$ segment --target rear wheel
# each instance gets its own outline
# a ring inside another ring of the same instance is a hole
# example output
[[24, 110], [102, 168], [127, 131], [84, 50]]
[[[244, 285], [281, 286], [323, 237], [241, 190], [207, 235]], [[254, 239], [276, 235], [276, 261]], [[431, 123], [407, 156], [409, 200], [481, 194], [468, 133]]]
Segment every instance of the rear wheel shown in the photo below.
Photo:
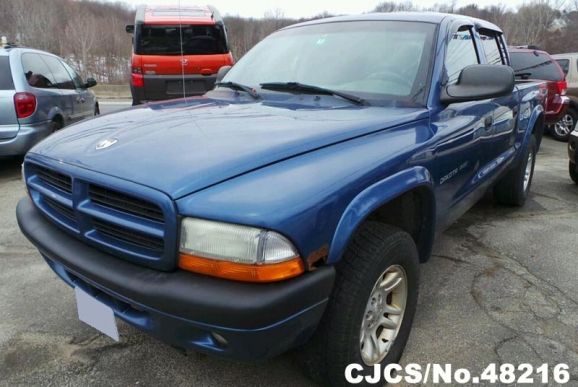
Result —
[[100, 115], [100, 112], [99, 105], [97, 102], [95, 105], [94, 116]]
[[53, 120], [50, 125], [50, 129], [51, 133], [53, 133], [63, 128], [63, 124], [61, 120], [59, 119], [53, 119]]
[[377, 222], [367, 222], [360, 228], [337, 267], [337, 275], [335, 287], [322, 321], [307, 349], [306, 360], [307, 371], [323, 385], [338, 386], [349, 385], [345, 378], [345, 368], [352, 363], [357, 363], [364, 368], [358, 375], [372, 375], [373, 365], [379, 364], [382, 366], [399, 361], [408, 339], [417, 303], [418, 289], [419, 263], [416, 245], [409, 234], [395, 227]]
[[571, 162], [569, 162], [569, 173], [571, 178], [575, 184], [578, 184], [578, 172], [576, 169], [576, 164]]
[[552, 126], [550, 131], [553, 138], [559, 141], [568, 141], [570, 134], [574, 129], [578, 120], [578, 113], [573, 109], [569, 108], [565, 114], [557, 123]]
[[498, 182], [494, 188], [494, 198], [501, 204], [511, 206], [523, 206], [529, 193], [533, 177], [537, 147], [536, 137], [532, 136], [528, 145], [524, 153], [522, 154], [517, 166], [509, 172]]

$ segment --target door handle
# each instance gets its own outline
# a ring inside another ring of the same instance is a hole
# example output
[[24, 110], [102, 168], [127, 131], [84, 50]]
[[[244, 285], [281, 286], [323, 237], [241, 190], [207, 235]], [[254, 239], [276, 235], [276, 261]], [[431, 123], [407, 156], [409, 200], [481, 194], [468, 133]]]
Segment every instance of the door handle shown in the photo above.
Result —
[[491, 127], [493, 124], [493, 116], [489, 115], [491, 116], [486, 116], [484, 120], [484, 126], [487, 128]]

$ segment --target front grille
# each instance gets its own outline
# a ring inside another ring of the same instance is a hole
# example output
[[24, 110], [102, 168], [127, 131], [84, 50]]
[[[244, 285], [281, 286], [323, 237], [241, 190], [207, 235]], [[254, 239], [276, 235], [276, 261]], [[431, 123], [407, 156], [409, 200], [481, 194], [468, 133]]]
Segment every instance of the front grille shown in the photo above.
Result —
[[106, 222], [99, 220], [93, 220], [94, 229], [110, 238], [111, 238], [134, 245], [138, 247], [144, 248], [156, 251], [163, 251], [164, 243], [162, 239], [153, 237], [145, 234], [126, 229], [122, 227]]
[[38, 178], [51, 187], [58, 189], [69, 194], [73, 193], [72, 192], [72, 181], [71, 177], [48, 169], [41, 167], [34, 167], [35, 171]]
[[89, 185], [89, 198], [95, 203], [102, 206], [148, 219], [158, 222], [164, 223], [164, 216], [162, 210], [156, 205], [138, 198], [124, 194], [119, 192], [95, 185]]
[[[27, 160], [24, 169], [29, 193], [37, 208], [51, 221], [77, 238], [95, 247], [129, 261], [162, 270], [174, 270], [177, 242], [177, 225], [172, 202], [167, 196], [152, 189], [129, 182], [115, 182], [109, 186], [107, 176], [68, 166], [55, 170]], [[96, 180], [106, 182], [100, 185], [92, 183]], [[139, 192], [139, 197], [133, 196], [131, 192]]]
[[44, 201], [47, 205], [49, 207], [54, 211], [59, 214], [68, 219], [69, 221], [76, 222], [75, 214], [74, 213], [73, 209], [70, 208], [63, 205], [58, 202], [47, 197], [44, 197]]

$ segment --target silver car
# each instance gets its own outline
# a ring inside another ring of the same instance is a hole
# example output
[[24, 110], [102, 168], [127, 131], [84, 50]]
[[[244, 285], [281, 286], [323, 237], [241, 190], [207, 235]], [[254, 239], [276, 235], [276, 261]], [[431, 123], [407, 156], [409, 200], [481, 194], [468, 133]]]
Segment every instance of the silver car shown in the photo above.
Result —
[[11, 156], [24, 154], [35, 144], [57, 130], [69, 124], [99, 114], [98, 103], [94, 94], [89, 88], [97, 84], [91, 77], [85, 83], [74, 70], [60, 58], [47, 52], [14, 46], [7, 45], [0, 47], [0, 156]]

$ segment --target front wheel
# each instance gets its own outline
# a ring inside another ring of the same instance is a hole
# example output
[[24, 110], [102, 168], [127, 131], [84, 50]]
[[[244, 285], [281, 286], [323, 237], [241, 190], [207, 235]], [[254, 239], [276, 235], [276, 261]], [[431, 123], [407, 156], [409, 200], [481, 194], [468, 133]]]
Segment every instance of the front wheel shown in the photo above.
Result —
[[563, 141], [564, 142], [568, 141], [570, 134], [574, 129], [578, 120], [578, 113], [573, 109], [568, 109], [564, 116], [555, 124], [552, 127], [550, 131], [553, 138], [559, 141]]
[[377, 364], [384, 366], [399, 361], [409, 336], [417, 303], [419, 272], [419, 263], [416, 245], [410, 235], [402, 230], [379, 222], [366, 222], [355, 235], [343, 258], [337, 265], [337, 276], [334, 290], [321, 323], [310, 345], [307, 362], [308, 372], [324, 385], [333, 386], [346, 386], [345, 371], [348, 364], [357, 363], [364, 369], [356, 374], [363, 375], [373, 375], [373, 366]]
[[523, 206], [529, 193], [533, 177], [537, 148], [536, 138], [532, 136], [526, 149], [522, 155], [516, 167], [509, 172], [498, 182], [494, 188], [494, 198], [501, 204], [511, 206]]

